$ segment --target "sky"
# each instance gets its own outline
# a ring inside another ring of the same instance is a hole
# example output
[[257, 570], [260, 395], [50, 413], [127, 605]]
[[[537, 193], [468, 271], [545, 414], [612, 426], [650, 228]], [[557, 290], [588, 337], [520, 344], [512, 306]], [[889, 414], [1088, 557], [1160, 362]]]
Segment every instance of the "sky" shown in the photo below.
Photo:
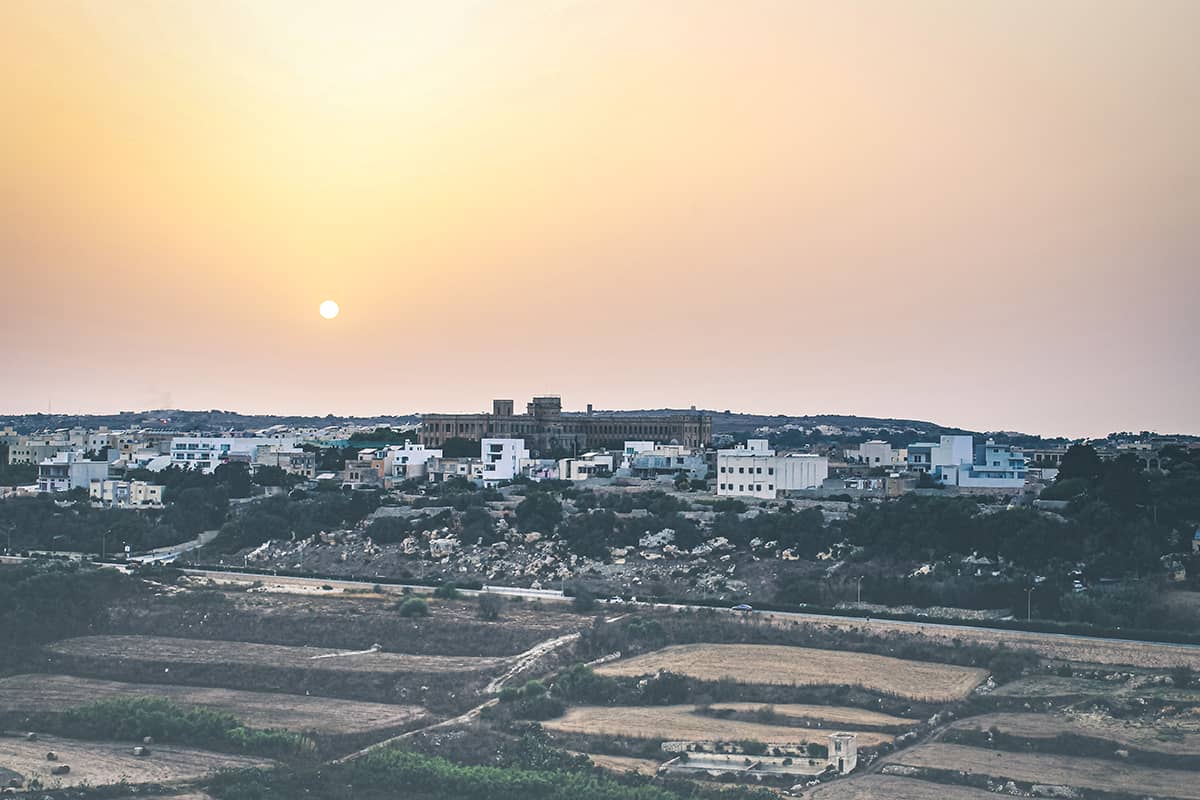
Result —
[[[924, 419], [967, 428], [1085, 436], [1129, 429], [1200, 433], [1200, 8], [1196, 0], [827, 0], [536, 0], [405, 2], [398, 0], [6, 0], [0, 4], [0, 325], [0, 413], [219, 408], [247, 412], [363, 414], [487, 410], [491, 398], [562, 394], [565, 408], [702, 407], [768, 413], [844, 413]], [[317, 314], [326, 298], [342, 308], [333, 321]]]

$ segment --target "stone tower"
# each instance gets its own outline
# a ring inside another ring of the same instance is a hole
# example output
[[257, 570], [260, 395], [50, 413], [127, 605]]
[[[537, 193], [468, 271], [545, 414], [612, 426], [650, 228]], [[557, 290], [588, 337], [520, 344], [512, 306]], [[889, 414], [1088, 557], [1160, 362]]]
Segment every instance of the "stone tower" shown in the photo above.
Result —
[[829, 764], [835, 767], [840, 774], [847, 774], [855, 768], [857, 761], [856, 733], [839, 732], [829, 735], [828, 758]]

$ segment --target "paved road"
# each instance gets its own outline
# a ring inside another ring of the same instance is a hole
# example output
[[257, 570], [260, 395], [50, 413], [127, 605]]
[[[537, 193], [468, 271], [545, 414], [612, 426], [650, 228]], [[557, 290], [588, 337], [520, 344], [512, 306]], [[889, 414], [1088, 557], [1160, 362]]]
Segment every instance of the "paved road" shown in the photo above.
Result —
[[[771, 619], [787, 621], [793, 620], [812, 623], [837, 622], [895, 628], [912, 631], [935, 630], [958, 632], [973, 632], [993, 636], [1036, 637], [1041, 639], [1116, 644], [1146, 644], [1167, 648], [1175, 648], [1193, 655], [1200, 649], [1200, 645], [1060, 633], [1014, 630], [945, 622], [896, 620], [844, 615], [802, 612], [760, 611], [741, 612], [725, 609], [683, 604], [624, 602], [621, 607], [650, 607], [697, 611], [707, 609], [730, 615], [761, 616]], [[221, 578], [242, 581], [260, 581], [283, 585], [323, 586], [360, 589], [373, 586], [375, 582], [367, 580], [330, 580], [315, 578], [277, 577], [247, 573], [186, 569], [185, 573], [217, 579]], [[566, 601], [567, 597], [557, 590], [538, 590], [515, 587], [493, 587], [485, 586], [484, 590], [459, 590], [465, 595], [475, 595], [484, 591], [535, 599]], [[405, 588], [426, 592], [431, 590], [429, 586], [384, 584], [385, 590], [401, 590]]]
[[[737, 612], [733, 610], [683, 604], [628, 602], [623, 606], [664, 608], [695, 611], [710, 609], [720, 613], [765, 617], [777, 620], [815, 623], [828, 622], [852, 623], [912, 631], [933, 630], [976, 633], [997, 636], [1012, 634], [1014, 638], [1035, 637], [1039, 639], [1112, 644], [1144, 644], [1173, 649], [1193, 657], [1200, 649], [1200, 644], [1190, 644], [1061, 633], [994, 628], [949, 622], [895, 620], [820, 613], [768, 611]], [[185, 574], [208, 578], [246, 583], [259, 582], [270, 585], [303, 587], [315, 592], [327, 584], [335, 589], [369, 589], [377, 583], [372, 580], [334, 579], [262, 575], [258, 573], [188, 568], [183, 570]], [[565, 602], [569, 599], [559, 590], [498, 586], [485, 586], [483, 590], [459, 589], [463, 595], [472, 596], [487, 592], [551, 601]], [[418, 592], [429, 592], [432, 588], [424, 584], [381, 584], [386, 591], [400, 591], [407, 589]], [[4, 557], [4, 562], [15, 563], [24, 560], [17, 557]]]

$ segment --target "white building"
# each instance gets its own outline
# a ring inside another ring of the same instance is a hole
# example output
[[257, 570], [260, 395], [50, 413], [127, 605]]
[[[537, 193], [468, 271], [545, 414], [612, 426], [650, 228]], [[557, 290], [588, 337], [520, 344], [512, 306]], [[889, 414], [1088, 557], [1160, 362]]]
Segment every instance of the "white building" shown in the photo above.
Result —
[[781, 492], [819, 488], [828, 476], [828, 457], [812, 454], [790, 454], [778, 455], [768, 447], [768, 440], [748, 440], [746, 447], [719, 450], [717, 457], [717, 496], [750, 496], [762, 499], [775, 499]]
[[607, 477], [612, 474], [615, 462], [613, 455], [607, 453], [589, 452], [573, 458], [562, 459], [558, 461], [558, 467], [559, 479], [565, 480], [580, 481], [598, 477]]
[[655, 447], [654, 441], [625, 441], [623, 449], [623, 455], [621, 469], [631, 469], [634, 457], [641, 453], [652, 451]]
[[52, 458], [44, 459], [39, 465], [37, 488], [38, 492], [46, 493], [63, 492], [78, 488], [89, 489], [93, 479], [103, 479], [108, 476], [109, 464], [104, 461], [90, 461], [85, 459], [81, 450], [59, 452]]
[[389, 488], [408, 479], [426, 479], [430, 460], [442, 458], [442, 450], [426, 448], [423, 444], [407, 441], [402, 445], [392, 445], [382, 449], [384, 488]]
[[917, 443], [908, 447], [908, 464], [910, 470], [928, 472], [932, 477], [945, 485], [967, 489], [999, 489], [1020, 490], [1025, 486], [1028, 475], [1024, 452], [1011, 446], [997, 445], [992, 439], [981, 445], [975, 445], [970, 435], [942, 435], [938, 443]]
[[481, 457], [483, 464], [483, 477], [486, 484], [491, 485], [503, 481], [510, 481], [520, 473], [522, 460], [530, 457], [529, 450], [525, 448], [523, 439], [482, 438], [481, 442]]
[[872, 440], [861, 444], [857, 448], [844, 450], [844, 456], [849, 463], [855, 463], [881, 467], [893, 466], [903, 464], [907, 454], [904, 449], [895, 449], [885, 440]]
[[296, 439], [253, 437], [173, 437], [171, 445], [171, 465], [186, 469], [198, 469], [210, 474], [223, 463], [230, 461], [240, 461], [253, 464], [259, 463], [260, 452], [264, 455], [283, 449], [295, 449]]
[[90, 486], [90, 497], [94, 503], [117, 508], [160, 508], [163, 503], [164, 486], [140, 481], [101, 480], [93, 479]]

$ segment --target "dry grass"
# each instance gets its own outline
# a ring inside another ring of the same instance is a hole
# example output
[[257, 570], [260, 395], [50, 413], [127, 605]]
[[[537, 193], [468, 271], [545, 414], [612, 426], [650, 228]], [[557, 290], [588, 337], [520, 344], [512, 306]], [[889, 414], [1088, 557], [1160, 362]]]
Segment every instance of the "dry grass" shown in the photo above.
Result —
[[[92, 786], [116, 784], [124, 779], [131, 783], [166, 783], [199, 779], [220, 769], [260, 767], [268, 766], [272, 762], [262, 759], [163, 745], [151, 745], [151, 756], [142, 758], [132, 755], [132, 745], [124, 743], [80, 741], [42, 735], [38, 741], [29, 742], [22, 739], [0, 738], [0, 763], [28, 779], [37, 776], [46, 788], [76, 786], [85, 782]], [[56, 763], [70, 766], [70, 773], [60, 776], [52, 776], [49, 771]], [[49, 750], [58, 754], [58, 762], [50, 762], [44, 757]]]
[[[572, 708], [562, 717], [545, 721], [541, 724], [548, 730], [575, 733], [677, 741], [729, 741], [750, 739], [773, 744], [799, 744], [811, 742], [825, 743], [834, 729], [817, 729], [716, 718], [697, 713], [693, 705], [673, 706], [628, 706], [618, 707], [584, 706]], [[872, 747], [895, 739], [887, 734], [864, 731], [858, 733], [859, 747]]]
[[949, 702], [966, 697], [987, 675], [987, 670], [859, 653], [787, 646], [742, 644], [690, 644], [671, 647], [597, 667], [595, 672], [608, 675], [635, 676], [666, 670], [704, 680], [732, 679], [743, 683], [795, 685], [854, 685], [873, 691], [929, 702]]
[[1069, 714], [994, 713], [960, 720], [952, 724], [950, 728], [987, 730], [994, 726], [1003, 733], [1030, 738], [1049, 738], [1068, 733], [1111, 741], [1121, 746], [1178, 755], [1193, 755], [1200, 752], [1200, 732], [1187, 732], [1163, 722], [1156, 726], [1144, 724], [1135, 720], [1119, 720], [1097, 714]]
[[839, 780], [821, 785], [813, 790], [810, 800], [880, 800], [884, 798], [891, 800], [995, 800], [996, 794], [986, 790], [883, 775], [871, 774]]
[[1200, 688], [1183, 688], [1159, 685], [1145, 685], [1135, 688], [1125, 683], [1073, 677], [1061, 677], [1053, 675], [1033, 675], [1002, 685], [995, 690], [994, 695], [1036, 698], [1061, 698], [1077, 696], [1103, 696], [1117, 699], [1150, 698], [1185, 705], [1200, 705]]
[[[857, 629], [873, 635], [892, 634], [919, 635], [934, 640], [970, 642], [994, 646], [1003, 643], [1008, 647], [1029, 649], [1044, 657], [1087, 664], [1110, 665], [1128, 665], [1152, 668], [1167, 668], [1187, 663], [1200, 671], [1200, 647], [1130, 641], [1090, 639], [1086, 637], [999, 630], [976, 630], [955, 626], [941, 626], [934, 624], [914, 625], [910, 623], [874, 619], [869, 622], [857, 620], [841, 620], [814, 616], [798, 624], [824, 628]], [[796, 618], [764, 615], [768, 622], [783, 627], [793, 627], [797, 622]]]
[[642, 775], [652, 776], [656, 775], [659, 767], [659, 762], [653, 760], [624, 756], [616, 756], [603, 754], [581, 753], [575, 754], [587, 756], [595, 766], [619, 773], [633, 772]]
[[857, 708], [799, 704], [768, 704], [749, 702], [726, 702], [710, 704], [713, 710], [732, 710], [740, 712], [758, 712], [764, 709], [771, 709], [783, 723], [789, 720], [817, 720], [837, 725], [856, 727], [898, 727], [915, 726], [920, 721]]
[[276, 728], [332, 734], [351, 734], [409, 726], [426, 717], [425, 711], [417, 706], [403, 706], [264, 692], [255, 692], [170, 685], [143, 685], [57, 675], [20, 675], [0, 679], [0, 711], [33, 712], [59, 711], [104, 699], [132, 697], [165, 697], [181, 705], [200, 706], [230, 713], [251, 728]]
[[1200, 783], [1197, 772], [1133, 767], [1119, 761], [1037, 754], [1007, 752], [948, 744], [932, 743], [905, 750], [887, 759], [887, 763], [965, 771], [1001, 778], [1114, 792], [1125, 792], [1140, 796], [1172, 797], [1184, 800], [1200, 800]]
[[239, 664], [347, 672], [431, 673], [488, 671], [503, 666], [508, 659], [416, 655], [376, 652], [340, 657], [314, 658], [343, 652], [334, 649], [144, 636], [90, 636], [64, 640], [49, 646], [51, 651], [67, 655], [126, 661], [219, 665], [226, 666]]

